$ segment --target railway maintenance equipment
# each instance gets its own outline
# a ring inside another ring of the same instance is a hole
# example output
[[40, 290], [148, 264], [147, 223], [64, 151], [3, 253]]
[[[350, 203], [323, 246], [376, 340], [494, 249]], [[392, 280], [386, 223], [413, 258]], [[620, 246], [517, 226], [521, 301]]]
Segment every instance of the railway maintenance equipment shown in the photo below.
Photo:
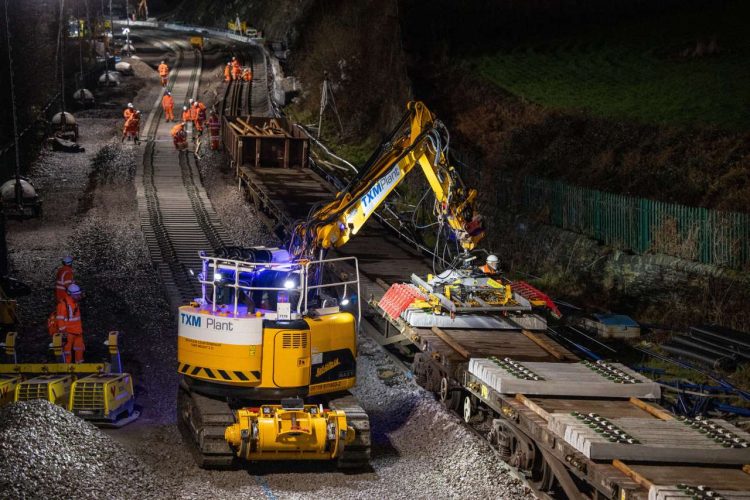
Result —
[[[199, 465], [206, 467], [230, 467], [236, 463], [235, 457], [250, 460], [337, 460], [341, 468], [363, 467], [369, 460], [370, 442], [368, 417], [348, 390], [356, 384], [357, 331], [360, 323], [359, 274], [356, 257], [324, 258], [326, 249], [346, 244], [413, 167], [419, 164], [436, 196], [435, 211], [446, 220], [464, 249], [472, 249], [483, 235], [481, 221], [474, 209], [476, 191], [466, 189], [456, 171], [448, 164], [444, 129], [422, 103], [410, 103], [406, 115], [358, 178], [348, 188], [296, 226], [289, 249], [248, 248], [245, 260], [200, 255], [203, 265], [199, 277], [203, 296], [179, 309], [178, 360], [182, 380], [178, 398], [180, 427], [195, 449]], [[347, 265], [354, 271], [344, 279], [329, 270], [338, 265]], [[347, 307], [356, 302], [355, 316]]]
[[[3, 347], [8, 362], [0, 364], [0, 405], [16, 401], [24, 401], [34, 399], [45, 399], [54, 404], [62, 406], [76, 415], [100, 427], [119, 428], [137, 419], [141, 412], [136, 408], [132, 376], [122, 371], [118, 341], [119, 333], [114, 331], [109, 333], [107, 343], [110, 361], [102, 363], [78, 363], [70, 364], [62, 362], [44, 363], [17, 363], [16, 354], [16, 332], [8, 332]], [[57, 359], [61, 361], [63, 347], [62, 336], [58, 333], [53, 338], [51, 349]]]

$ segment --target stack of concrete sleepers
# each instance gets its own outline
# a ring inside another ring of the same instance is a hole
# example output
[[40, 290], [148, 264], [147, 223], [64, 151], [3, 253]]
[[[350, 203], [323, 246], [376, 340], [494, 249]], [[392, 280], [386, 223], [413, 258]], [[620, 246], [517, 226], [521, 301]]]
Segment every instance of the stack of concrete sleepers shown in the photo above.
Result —
[[528, 362], [519, 363], [509, 359], [485, 358], [471, 358], [469, 365], [469, 372], [485, 384], [501, 394], [514, 394], [564, 396], [643, 398], [655, 399], [660, 397], [660, 388], [657, 384], [637, 373], [618, 363], [592, 363], [588, 362], [572, 363]]
[[595, 460], [610, 460], [688, 463], [742, 464], [750, 462], [750, 435], [726, 421], [717, 419], [705, 420], [698, 426], [694, 425], [694, 421], [666, 420], [655, 418], [616, 418], [606, 419], [594, 414], [551, 413], [547, 427], [588, 458]]

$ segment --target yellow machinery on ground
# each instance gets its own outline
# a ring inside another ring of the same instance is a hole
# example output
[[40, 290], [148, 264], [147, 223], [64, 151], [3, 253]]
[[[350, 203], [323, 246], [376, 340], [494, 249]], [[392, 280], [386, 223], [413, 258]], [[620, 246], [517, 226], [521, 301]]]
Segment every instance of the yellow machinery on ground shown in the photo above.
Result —
[[[436, 197], [435, 214], [448, 225], [464, 250], [471, 250], [485, 233], [475, 209], [476, 190], [466, 189], [447, 157], [447, 132], [422, 103], [410, 103], [405, 117], [349, 187], [295, 228], [290, 250], [259, 248], [245, 250], [246, 261], [202, 255], [201, 298], [179, 309], [178, 346], [178, 368], [182, 377], [178, 400], [178, 422], [185, 437], [192, 443], [199, 466], [210, 468], [233, 467], [237, 457], [250, 460], [336, 460], [341, 468], [358, 468], [368, 464], [370, 449], [369, 418], [348, 390], [356, 384], [357, 331], [360, 313], [358, 264], [356, 258], [323, 259], [324, 250], [346, 244], [412, 169], [419, 165]], [[333, 268], [349, 267], [346, 281], [329, 271]]]
[[189, 40], [190, 44], [193, 49], [199, 50], [203, 50], [204, 44], [204, 40], [203, 36], [198, 35], [194, 35], [189, 38]]
[[[63, 407], [80, 417], [102, 427], [121, 427], [137, 419], [140, 413], [136, 408], [132, 378], [129, 374], [121, 372], [118, 342], [118, 332], [110, 332], [107, 343], [111, 359], [111, 363], [17, 363], [16, 354], [16, 332], [8, 332], [3, 346], [8, 362], [0, 365], [0, 405], [18, 401], [26, 401], [36, 399], [43, 399]], [[55, 334], [51, 347], [56, 358], [62, 359], [62, 339], [60, 334]]]

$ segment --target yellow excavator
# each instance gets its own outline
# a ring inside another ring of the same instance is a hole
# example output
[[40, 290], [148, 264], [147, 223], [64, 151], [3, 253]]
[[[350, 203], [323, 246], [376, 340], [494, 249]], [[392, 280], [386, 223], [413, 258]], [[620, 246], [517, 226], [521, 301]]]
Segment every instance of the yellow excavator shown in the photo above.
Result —
[[[191, 445], [198, 464], [205, 468], [230, 468], [245, 460], [336, 460], [340, 468], [363, 468], [369, 463], [370, 437], [368, 416], [349, 390], [356, 384], [357, 332], [361, 315], [358, 265], [356, 257], [325, 258], [325, 250], [345, 244], [362, 226], [410, 171], [419, 165], [435, 194], [435, 214], [448, 224], [463, 248], [470, 251], [485, 234], [475, 209], [476, 191], [466, 189], [448, 160], [446, 131], [422, 103], [409, 103], [406, 115], [347, 188], [296, 226], [288, 249], [262, 247], [246, 249], [242, 260], [200, 254], [203, 266], [198, 277], [202, 290], [201, 297], [179, 309], [178, 342], [178, 365], [181, 381], [178, 397], [178, 420], [181, 431]], [[347, 268], [346, 279], [330, 271], [331, 267]]]

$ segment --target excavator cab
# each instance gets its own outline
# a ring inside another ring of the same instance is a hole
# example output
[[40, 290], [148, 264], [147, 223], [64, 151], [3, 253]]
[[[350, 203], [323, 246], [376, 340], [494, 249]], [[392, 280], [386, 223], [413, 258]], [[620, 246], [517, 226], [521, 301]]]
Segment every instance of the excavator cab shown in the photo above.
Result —
[[[226, 467], [239, 458], [249, 460], [338, 460], [341, 467], [364, 466], [369, 456], [369, 435], [366, 415], [347, 392], [356, 383], [357, 330], [360, 318], [359, 300], [346, 311], [344, 297], [354, 298], [359, 292], [358, 264], [355, 257], [317, 260], [295, 260], [286, 250], [262, 248], [249, 254], [253, 261], [201, 255], [202, 269], [198, 277], [202, 293], [193, 303], [179, 308], [178, 359], [182, 381], [178, 399], [181, 427], [188, 440], [198, 451], [199, 465], [206, 467]], [[352, 267], [355, 271], [343, 280], [327, 270], [336, 265]], [[207, 441], [206, 435], [216, 436], [215, 441]], [[219, 412], [208, 420], [210, 412]]]

